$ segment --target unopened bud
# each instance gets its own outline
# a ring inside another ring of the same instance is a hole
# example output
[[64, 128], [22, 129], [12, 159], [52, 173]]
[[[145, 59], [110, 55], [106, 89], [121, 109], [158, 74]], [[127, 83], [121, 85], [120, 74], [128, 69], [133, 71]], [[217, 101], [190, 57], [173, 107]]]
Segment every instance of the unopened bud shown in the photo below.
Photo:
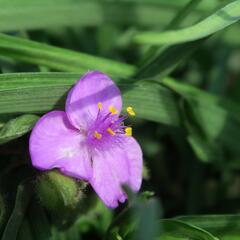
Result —
[[57, 215], [57, 221], [61, 221], [60, 225], [66, 225], [70, 222], [74, 221], [76, 216], [83, 207], [82, 201], [85, 197], [83, 191], [87, 184], [82, 181], [76, 181], [75, 179], [65, 176], [56, 170], [52, 170], [44, 173], [39, 176], [37, 183], [37, 193], [41, 203], [53, 216], [54, 216], [55, 220]]

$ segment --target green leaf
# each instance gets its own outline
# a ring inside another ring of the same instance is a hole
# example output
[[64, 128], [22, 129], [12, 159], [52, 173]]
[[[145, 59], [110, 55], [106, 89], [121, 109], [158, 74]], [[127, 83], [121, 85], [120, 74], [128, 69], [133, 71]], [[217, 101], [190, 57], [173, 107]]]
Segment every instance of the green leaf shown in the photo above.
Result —
[[[187, 0], [183, 0], [180, 2], [156, 1], [152, 3], [148, 1], [134, 1], [130, 0], [126, 1], [95, 1], [83, 0], [79, 1], [67, 0], [43, 0], [38, 2], [30, 0], [12, 1], [0, 0], [1, 7], [0, 12], [0, 31], [13, 31], [33, 29], [38, 29], [62, 26], [99, 26], [107, 23], [116, 24], [134, 24], [146, 26], [159, 25], [159, 24], [163, 25], [167, 23], [168, 19], [172, 18], [181, 7], [186, 4]], [[199, 11], [194, 12], [191, 17], [190, 21], [197, 19], [201, 12], [205, 12], [214, 7], [219, 3], [215, 1], [212, 3], [203, 5]]]
[[[41, 113], [49, 111], [53, 109], [63, 109], [65, 102], [67, 93], [72, 86], [81, 76], [81, 74], [71, 73], [25, 73], [23, 74], [4, 74], [0, 75], [0, 114], [13, 113]], [[172, 94], [169, 90], [156, 83], [148, 84], [149, 80], [145, 82], [141, 81], [135, 84], [131, 84], [129, 81], [123, 82], [118, 79], [117, 83], [122, 91], [124, 104], [124, 108], [129, 105], [133, 106], [136, 110], [137, 116], [141, 118], [175, 126], [179, 124], [179, 118], [177, 110], [177, 107]]]
[[47, 216], [43, 208], [40, 204], [36, 202], [38, 200], [34, 199], [30, 205], [30, 206], [28, 209], [28, 218], [30, 221], [30, 226], [33, 237], [34, 240], [49, 240], [51, 237], [51, 229], [50, 224], [47, 218]]
[[208, 139], [207, 135], [206, 134], [202, 128], [201, 121], [198, 121], [198, 111], [193, 102], [191, 101], [183, 101], [182, 106], [182, 110], [183, 122], [187, 131], [187, 138], [192, 147], [199, 159], [204, 160], [202, 161], [207, 161], [217, 158], [213, 155], [217, 153], [221, 153], [220, 149], [218, 149], [215, 143]]
[[167, 219], [165, 220], [161, 220], [160, 223], [162, 227], [162, 233], [158, 239], [161, 240], [190, 240], [188, 239], [195, 240], [219, 240], [210, 233], [205, 230], [188, 223], [184, 223], [184, 222], [172, 219]]
[[124, 209], [114, 220], [110, 226], [107, 232], [107, 239], [115, 239], [119, 238], [126, 239], [143, 240], [147, 239], [152, 240], [156, 239], [156, 236], [158, 236], [159, 230], [159, 222], [158, 220], [161, 216], [161, 210], [160, 205], [157, 199], [153, 198], [149, 199], [145, 199], [140, 196], [137, 196], [129, 191], [127, 195], [133, 198], [129, 200], [129, 207]]
[[202, 0], [190, 0], [174, 17], [169, 23], [166, 27], [165, 29], [167, 30], [172, 29], [178, 27], [185, 18], [194, 10], [201, 1]]
[[239, 213], [234, 215], [206, 215], [186, 216], [178, 217], [177, 219], [184, 222], [204, 229], [212, 233], [216, 236], [220, 238], [222, 240], [238, 240], [239, 238], [240, 226], [240, 217]]
[[0, 55], [11, 58], [17, 60], [29, 63], [48, 67], [52, 69], [56, 69], [62, 71], [71, 71], [75, 72], [93, 70], [100, 70], [110, 75], [116, 75], [122, 77], [126, 77], [132, 75], [136, 67], [112, 60], [94, 56], [87, 54], [73, 51], [52, 46], [21, 38], [0, 34]]
[[228, 160], [228, 164], [234, 164], [234, 161], [229, 161], [230, 158], [232, 160], [238, 156], [240, 152], [236, 142], [240, 142], [240, 117], [239, 115], [240, 109], [238, 105], [226, 99], [219, 97], [213, 95], [189, 85], [185, 84], [167, 78], [162, 81], [162, 83], [180, 95], [186, 103], [182, 113], [184, 118], [188, 134], [189, 141], [199, 158], [204, 161], [216, 160], [220, 161], [220, 158], [222, 151], [228, 153]]
[[[210, 1], [206, 0], [202, 0], [200, 4], [198, 5], [197, 10], [198, 11], [204, 13], [211, 11], [215, 9], [219, 6], [219, 1], [217, 0], [212, 0]], [[152, 3], [166, 5], [169, 7], [176, 8], [180, 8], [184, 6], [189, 3], [189, 0], [174, 1], [164, 0], [151, 0]], [[142, 0], [143, 2], [145, 1], [149, 2], [149, 0]]]
[[[196, 7], [201, 1], [202, 0], [190, 0], [190, 1], [186, 3], [182, 9], [174, 16], [164, 29], [165, 30], [173, 29], [176, 28], [181, 25], [181, 22], [188, 17], [189, 14], [193, 12], [193, 11]], [[146, 62], [150, 62], [152, 58], [153, 59], [157, 57], [155, 56], [160, 56], [163, 52], [163, 55], [166, 49], [164, 46], [151, 46], [147, 51], [142, 58], [142, 62], [146, 64]]]
[[168, 240], [219, 240], [209, 232], [203, 229], [192, 224], [183, 222], [175, 219], [160, 219], [160, 215], [159, 206], [158, 202], [153, 198], [149, 200], [143, 199], [136, 197], [133, 202], [129, 203], [129, 207], [127, 208], [118, 215], [109, 228], [107, 235], [107, 239], [113, 239], [114, 236], [119, 236], [123, 239], [146, 239], [153, 240], [151, 239]]
[[194, 25], [193, 26], [178, 30], [161, 32], [162, 33], [152, 32], [141, 32], [137, 34], [133, 37], [133, 41], [140, 44], [149, 44], [156, 45], [169, 44], [167, 45], [173, 44], [177, 44], [191, 41], [203, 38], [223, 29], [232, 24], [236, 22], [240, 19], [240, 0], [236, 0], [231, 3], [220, 9], [209, 17]]
[[157, 77], [159, 78], [167, 76], [181, 64], [185, 62], [196, 49], [202, 44], [205, 39], [201, 39], [201, 40], [194, 41], [190, 43], [184, 43], [179, 45], [173, 46], [168, 47], [163, 49], [160, 49], [160, 51], [156, 51], [156, 54], [140, 68], [136, 74], [136, 77], [152, 77], [156, 78]]
[[23, 221], [28, 205], [32, 195], [31, 184], [27, 183], [26, 184], [22, 184], [18, 186], [15, 204], [14, 208], [5, 228], [3, 233], [2, 240], [16, 240], [17, 235], [20, 227]]
[[17, 236], [17, 240], [34, 240], [33, 236], [31, 231], [30, 220], [29, 220], [26, 218], [25, 217], [22, 223]]
[[146, 240], [144, 239], [152, 240], [156, 239], [157, 233], [159, 232], [157, 219], [158, 220], [160, 216], [160, 206], [157, 200], [155, 199], [151, 199], [143, 203], [139, 203], [137, 204], [137, 208], [135, 209], [137, 216], [136, 216], [139, 221], [136, 227], [136, 228], [133, 239], [136, 240]]
[[[199, 46], [203, 41], [195, 41], [191, 43], [187, 43], [175, 46], [151, 46], [147, 52], [144, 56], [142, 61], [142, 65], [138, 71], [137, 70], [136, 76], [146, 77], [147, 76], [156, 76], [161, 77], [165, 76], [169, 74], [180, 64], [184, 62]], [[201, 0], [191, 0], [180, 10], [168, 24], [165, 29], [175, 28], [180, 25], [183, 20], [187, 18], [187, 17], [194, 8], [199, 4]]]
[[38, 119], [39, 117], [35, 115], [26, 114], [18, 117], [14, 119], [12, 119], [3, 125], [1, 129], [0, 127], [0, 144], [2, 144], [10, 141], [23, 135], [32, 129], [32, 128]]
[[19, 229], [17, 236], [17, 240], [49, 240], [51, 237], [51, 229], [50, 224], [44, 210], [37, 201], [37, 199], [33, 198], [29, 207], [28, 208], [27, 213]]
[[54, 227], [52, 229], [52, 237], [49, 239], [54, 240], [73, 240], [77, 239], [75, 240], [80, 240], [82, 239], [80, 234], [79, 231], [79, 230], [76, 225], [72, 225], [71, 227], [63, 231], [61, 231], [58, 229]]

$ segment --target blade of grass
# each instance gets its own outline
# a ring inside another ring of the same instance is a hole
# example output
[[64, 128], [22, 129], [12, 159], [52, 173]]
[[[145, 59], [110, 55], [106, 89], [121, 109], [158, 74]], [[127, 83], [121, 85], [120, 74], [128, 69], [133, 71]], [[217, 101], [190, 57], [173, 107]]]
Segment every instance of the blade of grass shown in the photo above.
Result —
[[177, 44], [191, 41], [199, 39], [206, 37], [223, 29], [238, 21], [240, 18], [240, 0], [236, 0], [231, 3], [220, 9], [209, 17], [194, 25], [180, 30], [161, 32], [163, 33], [151, 32], [144, 32], [136, 34], [133, 38], [133, 41], [140, 44], [162, 45], [165, 44]]
[[194, 41], [190, 43], [184, 43], [179, 45], [167, 47], [159, 50], [158, 54], [152, 58], [144, 65], [139, 69], [135, 76], [136, 78], [143, 77], [161, 78], [166, 76], [168, 75], [174, 70], [182, 63], [187, 60], [190, 56], [205, 40], [206, 39], [202, 39], [200, 40]]
[[16, 240], [19, 228], [22, 222], [27, 208], [31, 197], [32, 196], [32, 192], [30, 189], [31, 184], [24, 184], [26, 185], [21, 184], [18, 188], [17, 193], [15, 204], [13, 211], [9, 219], [4, 231], [2, 238], [2, 240]]
[[[188, 58], [201, 43], [200, 41], [196, 41], [191, 44], [184, 44], [176, 46], [151, 46], [143, 58], [142, 65], [136, 74], [136, 76], [140, 76], [144, 77], [149, 76], [155, 76], [157, 75], [162, 77], [165, 76], [171, 72], [182, 62]], [[164, 29], [169, 29], [178, 27], [185, 18], [197, 7], [201, 0], [191, 0], [180, 10]]]
[[182, 11], [179, 11], [166, 27], [165, 29], [170, 29], [178, 27], [183, 20], [189, 15], [189, 13], [193, 11], [196, 7], [202, 0], [190, 0], [188, 4], [185, 5], [183, 9], [180, 10]]
[[107, 59], [73, 51], [51, 46], [33, 41], [11, 36], [0, 34], [0, 55], [6, 57], [25, 62], [44, 66], [62, 71], [73, 71], [71, 72], [88, 71], [89, 69], [96, 70], [100, 70], [110, 75], [116, 75], [122, 77], [126, 77], [132, 75], [135, 71], [135, 67], [130, 65], [119, 62], [113, 60]]
[[38, 119], [38, 116], [34, 115], [26, 114], [13, 119], [4, 124], [0, 130], [0, 145], [4, 143], [8, 142], [23, 135], [31, 130], [33, 126]]
[[239, 238], [240, 226], [240, 215], [238, 214], [233, 214], [231, 215], [204, 215], [186, 216], [178, 217], [177, 219], [183, 222], [192, 224], [193, 225], [204, 229], [208, 231], [209, 231], [223, 240], [236, 240]]
[[[50, 0], [35, 1], [29, 0], [14, 1], [0, 0], [1, 7], [0, 10], [0, 31], [15, 31], [33, 29], [38, 29], [62, 26], [97, 26], [108, 23], [121, 24], [135, 24], [145, 26], [158, 26], [167, 24], [169, 18], [170, 20], [186, 2], [186, 0], [180, 2], [154, 1], [136, 1], [130, 0], [113, 2], [109, 1], [83, 0], [79, 1], [65, 0]], [[208, 4], [192, 14], [190, 21], [192, 22], [200, 16], [201, 12], [207, 11], [206, 9], [211, 8], [218, 4], [216, 1], [212, 4]]]
[[163, 229], [162, 233], [158, 239], [160, 240], [179, 239], [184, 240], [182, 239], [187, 239], [206, 240], [219, 240], [219, 239], [215, 237], [209, 232], [199, 227], [197, 227], [189, 223], [184, 223], [184, 222], [172, 219], [166, 219], [160, 221], [161, 224]]
[[[234, 166], [234, 162], [238, 157], [240, 152], [236, 142], [240, 142], [240, 119], [239, 115], [240, 109], [236, 103], [220, 97], [213, 95], [189, 85], [178, 82], [172, 79], [165, 78], [162, 83], [174, 91], [187, 103], [185, 112], [181, 112], [188, 132], [188, 139], [198, 157], [203, 161], [215, 160], [221, 163], [221, 157], [223, 153], [228, 154], [228, 161], [221, 164], [223, 168], [226, 164]], [[236, 167], [238, 167], [238, 162], [236, 162]]]

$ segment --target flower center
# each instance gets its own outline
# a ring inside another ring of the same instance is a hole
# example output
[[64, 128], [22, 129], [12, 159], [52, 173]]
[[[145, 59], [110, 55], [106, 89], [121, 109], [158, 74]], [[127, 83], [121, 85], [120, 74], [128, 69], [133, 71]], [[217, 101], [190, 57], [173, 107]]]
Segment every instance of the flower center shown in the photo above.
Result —
[[118, 110], [112, 105], [111, 104], [108, 108], [108, 112], [103, 112], [103, 105], [100, 101], [97, 105], [98, 107], [98, 113], [96, 119], [92, 122], [87, 130], [87, 138], [86, 140], [88, 145], [90, 145], [95, 148], [101, 148], [101, 149], [105, 147], [108, 148], [110, 143], [111, 145], [114, 141], [115, 142], [117, 143], [122, 141], [123, 137], [127, 137], [132, 136], [132, 128], [124, 125], [124, 120], [128, 118], [128, 116], [135, 116], [136, 114], [133, 109], [132, 107], [127, 107], [126, 111], [127, 111], [128, 115], [124, 115], [118, 115]]

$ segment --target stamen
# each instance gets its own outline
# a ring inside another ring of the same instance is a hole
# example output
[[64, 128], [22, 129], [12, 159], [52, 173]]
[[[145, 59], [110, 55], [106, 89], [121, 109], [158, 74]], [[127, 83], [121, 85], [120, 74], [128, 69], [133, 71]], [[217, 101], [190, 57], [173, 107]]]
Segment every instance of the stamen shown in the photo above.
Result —
[[98, 109], [101, 110], [102, 110], [103, 107], [101, 102], [98, 102], [97, 106], [98, 104]]
[[98, 133], [96, 130], [94, 133], [94, 137], [98, 139], [101, 139], [102, 135], [103, 134]]
[[128, 136], [132, 136], [132, 128], [131, 127], [127, 127], [126, 129], [125, 127], [125, 135]]
[[115, 132], [110, 128], [108, 128], [107, 131], [110, 135], [115, 135]]
[[130, 116], [136, 116], [136, 114], [132, 107], [130, 106], [126, 108], [126, 110]]
[[118, 113], [117, 109], [113, 106], [111, 106], [113, 105], [109, 106], [109, 112], [113, 113], [111, 114], [114, 115]]

